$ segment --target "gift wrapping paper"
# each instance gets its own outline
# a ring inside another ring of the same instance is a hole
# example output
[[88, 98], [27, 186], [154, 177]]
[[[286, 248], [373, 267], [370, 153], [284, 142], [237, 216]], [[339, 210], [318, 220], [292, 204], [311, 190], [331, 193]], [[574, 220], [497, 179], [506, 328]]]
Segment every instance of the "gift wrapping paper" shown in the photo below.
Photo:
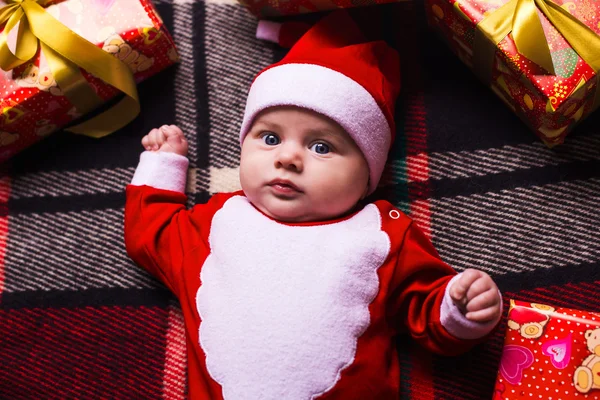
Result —
[[[550, 74], [540, 66], [521, 55], [517, 50], [511, 33], [498, 43], [492, 66], [491, 81], [486, 82], [511, 110], [516, 113], [549, 147], [563, 142], [566, 135], [583, 119], [592, 111], [596, 82], [596, 73], [577, 53], [542, 13], [538, 12], [555, 68], [555, 75]], [[507, 0], [425, 0], [429, 24], [443, 36], [453, 51], [470, 68], [475, 69], [474, 38], [477, 24], [509, 1]], [[593, 0], [556, 0], [554, 2], [580, 21], [594, 32], [600, 35], [600, 2]]]
[[[149, 0], [67, 0], [46, 6], [46, 11], [74, 32], [125, 63], [133, 74], [135, 82], [139, 82], [155, 74], [178, 61], [179, 56], [173, 41], [156, 10]], [[64, 95], [51, 73], [44, 52], [40, 50], [35, 57], [28, 62], [9, 71], [0, 71], [0, 163], [8, 159], [15, 154], [82, 116], [77, 109]], [[103, 101], [107, 101], [120, 94], [118, 90], [83, 70], [84, 77]], [[9, 37], [18, 30], [13, 29]]]
[[600, 314], [595, 313], [515, 300], [510, 300], [507, 329], [493, 400], [520, 399], [566, 400], [571, 399], [600, 399]]
[[341, 8], [353, 8], [351, 7], [374, 5], [406, 1], [408, 0], [285, 0], [281, 1], [277, 0], [239, 0], [240, 4], [246, 7], [251, 13], [260, 18], [295, 15], [336, 9]]

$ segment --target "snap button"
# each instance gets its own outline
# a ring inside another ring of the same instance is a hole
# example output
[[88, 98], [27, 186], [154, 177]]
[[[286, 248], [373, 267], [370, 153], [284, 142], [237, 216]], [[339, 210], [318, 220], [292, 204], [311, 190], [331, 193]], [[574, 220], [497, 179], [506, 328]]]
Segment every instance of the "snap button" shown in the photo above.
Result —
[[392, 210], [389, 212], [389, 216], [393, 219], [398, 219], [400, 217], [400, 213], [396, 210]]

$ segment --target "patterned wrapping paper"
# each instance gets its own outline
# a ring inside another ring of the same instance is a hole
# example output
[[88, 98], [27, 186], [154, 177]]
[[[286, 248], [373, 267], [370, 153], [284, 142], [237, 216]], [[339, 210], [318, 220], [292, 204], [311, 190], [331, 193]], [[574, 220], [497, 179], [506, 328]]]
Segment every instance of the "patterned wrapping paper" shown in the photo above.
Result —
[[534, 303], [511, 300], [508, 317], [508, 326], [494, 394], [494, 400], [515, 399], [600, 399], [600, 315], [588, 312]]
[[407, 0], [280, 0], [239, 0], [240, 4], [244, 5], [251, 13], [260, 18], [293, 15], [343, 8], [350, 8], [355, 7], [390, 3], [406, 1]]
[[[155, 74], [178, 61], [179, 57], [173, 41], [163, 24], [162, 20], [149, 0], [68, 0], [46, 6], [45, 10], [77, 34], [123, 61], [133, 73], [135, 81], [139, 82]], [[37, 56], [32, 60], [10, 71], [0, 73], [0, 163], [64, 126], [82, 116], [63, 94], [53, 77], [43, 52], [39, 50]], [[84, 76], [102, 100], [107, 101], [119, 94], [118, 90], [83, 70]], [[14, 28], [9, 37], [17, 32]]]
[[[549, 75], [539, 66], [521, 55], [517, 50], [511, 35], [506, 36], [498, 45], [493, 64], [492, 78], [489, 84], [494, 92], [549, 146], [555, 145], [563, 142], [566, 135], [583, 119], [591, 112], [596, 84], [595, 72], [574, 50], [542, 13], [538, 12], [555, 67], [556, 75]], [[474, 69], [474, 38], [476, 26], [483, 19], [508, 2], [507, 0], [426, 0], [426, 6], [429, 25], [441, 33], [451, 48], [467, 66]], [[595, 32], [600, 35], [600, 2], [592, 0], [556, 0], [555, 2]]]

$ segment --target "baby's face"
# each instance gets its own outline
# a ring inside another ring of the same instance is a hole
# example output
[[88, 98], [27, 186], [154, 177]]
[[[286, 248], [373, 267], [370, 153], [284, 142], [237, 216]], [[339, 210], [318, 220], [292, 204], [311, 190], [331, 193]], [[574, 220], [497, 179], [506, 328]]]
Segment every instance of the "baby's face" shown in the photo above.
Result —
[[240, 167], [240, 179], [242, 188], [250, 201], [265, 214], [277, 220], [289, 222], [299, 222], [316, 221], [335, 218], [349, 211], [367, 193], [369, 174], [368, 165], [360, 150], [344, 129], [331, 120], [315, 112], [295, 107], [279, 107], [269, 109], [258, 115], [242, 144]]

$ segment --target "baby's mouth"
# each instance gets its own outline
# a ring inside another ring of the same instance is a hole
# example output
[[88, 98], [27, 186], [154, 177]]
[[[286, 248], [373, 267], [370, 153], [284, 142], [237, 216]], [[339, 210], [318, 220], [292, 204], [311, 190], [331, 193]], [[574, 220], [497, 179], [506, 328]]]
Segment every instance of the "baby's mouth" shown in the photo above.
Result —
[[302, 190], [290, 181], [277, 179], [272, 181], [267, 185], [270, 187], [277, 193], [282, 194], [288, 194], [302, 193]]

